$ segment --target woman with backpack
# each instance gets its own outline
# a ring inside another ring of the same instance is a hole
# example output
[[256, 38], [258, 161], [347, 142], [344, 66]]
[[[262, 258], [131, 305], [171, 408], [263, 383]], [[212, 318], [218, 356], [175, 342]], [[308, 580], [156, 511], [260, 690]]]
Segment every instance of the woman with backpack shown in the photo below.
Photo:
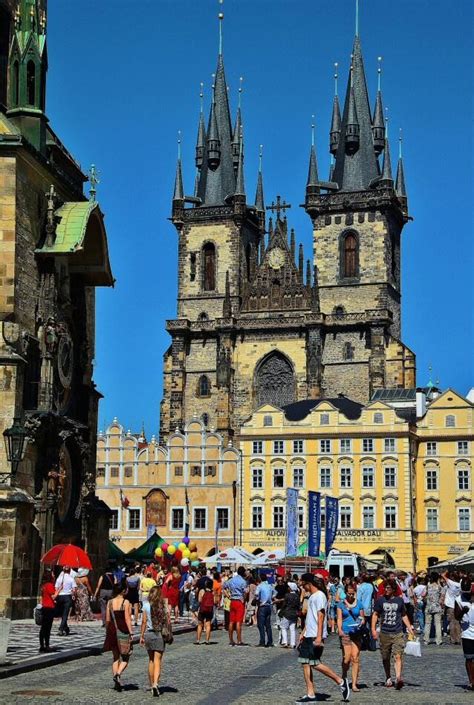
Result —
[[[281, 634], [281, 648], [296, 648], [296, 624], [300, 608], [300, 592], [296, 583], [291, 581], [287, 583], [289, 591], [285, 596], [283, 600], [283, 604], [280, 613], [281, 620], [280, 624]], [[288, 646], [288, 630], [290, 637], [290, 643]]]
[[203, 627], [205, 630], [205, 635], [206, 639], [204, 643], [206, 645], [210, 644], [211, 627], [212, 623], [214, 608], [214, 601], [213, 582], [209, 577], [204, 583], [204, 587], [200, 590], [198, 595], [199, 607], [197, 632], [195, 644], [200, 646]]

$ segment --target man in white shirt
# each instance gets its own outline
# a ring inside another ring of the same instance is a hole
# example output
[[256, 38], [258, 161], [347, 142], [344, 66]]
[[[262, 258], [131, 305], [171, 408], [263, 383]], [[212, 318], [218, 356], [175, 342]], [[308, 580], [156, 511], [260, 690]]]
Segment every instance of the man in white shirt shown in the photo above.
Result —
[[71, 568], [68, 566], [64, 566], [62, 571], [58, 577], [55, 584], [55, 599], [58, 612], [61, 616], [61, 622], [58, 633], [59, 636], [69, 635], [70, 631], [67, 622], [70, 610], [72, 606], [72, 597], [76, 587], [76, 583], [74, 578], [71, 574]]
[[294, 702], [299, 703], [317, 702], [314, 686], [312, 667], [339, 685], [344, 703], [350, 700], [350, 689], [348, 680], [339, 676], [325, 664], [321, 663], [321, 659], [324, 647], [324, 640], [327, 636], [327, 607], [328, 603], [325, 584], [323, 579], [316, 577], [310, 573], [305, 573], [301, 579], [302, 588], [310, 594], [308, 602], [305, 627], [300, 636], [298, 649], [299, 653], [298, 661], [302, 664], [307, 694]]
[[462, 644], [465, 661], [465, 665], [469, 681], [468, 690], [474, 691], [474, 593], [470, 578], [464, 577], [461, 581], [461, 591], [460, 596], [456, 598], [455, 602], [462, 632]]
[[449, 635], [451, 644], [461, 644], [461, 630], [459, 622], [454, 613], [454, 606], [456, 599], [460, 596], [461, 590], [461, 586], [459, 573], [456, 571], [446, 572], [442, 574], [442, 576], [446, 583], [446, 591], [444, 601], [444, 605], [446, 609], [448, 623], [449, 625]]

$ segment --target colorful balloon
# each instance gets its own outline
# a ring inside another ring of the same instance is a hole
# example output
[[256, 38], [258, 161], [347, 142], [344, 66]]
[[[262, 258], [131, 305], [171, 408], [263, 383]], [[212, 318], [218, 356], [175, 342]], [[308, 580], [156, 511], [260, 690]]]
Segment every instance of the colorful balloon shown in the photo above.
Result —
[[200, 565], [199, 561], [197, 560], [193, 561], [192, 560], [191, 565], [192, 567], [196, 567]]
[[180, 563], [182, 567], [186, 567], [189, 566], [189, 559], [187, 557], [183, 557], [180, 562]]
[[198, 551], [197, 550], [197, 546], [195, 542], [191, 542], [188, 546], [189, 550], [192, 552]]
[[187, 546], [190, 542], [190, 541], [189, 537], [184, 537], [183, 539], [183, 543]]
[[189, 559], [190, 555], [191, 555], [191, 551], [187, 548], [185, 548], [182, 553], [183, 553], [183, 558], [185, 559]]
[[174, 554], [174, 556], [175, 560], [179, 562], [183, 556], [182, 551], [178, 549], [177, 549]]
[[167, 547], [167, 551], [170, 556], [174, 555], [176, 551], [176, 547], [174, 545], [170, 545]]
[[162, 547], [157, 547], [155, 551], [155, 557], [159, 559], [163, 556], [163, 552], [161, 548]]
[[191, 562], [195, 562], [198, 557], [198, 555], [196, 551], [194, 551], [190, 553], [190, 558]]
[[184, 551], [186, 548], [186, 544], [183, 542], [181, 542], [178, 544], [178, 548], [180, 551]]
[[161, 546], [162, 551], [165, 552], [167, 551], [168, 547], [168, 543], [164, 542]]

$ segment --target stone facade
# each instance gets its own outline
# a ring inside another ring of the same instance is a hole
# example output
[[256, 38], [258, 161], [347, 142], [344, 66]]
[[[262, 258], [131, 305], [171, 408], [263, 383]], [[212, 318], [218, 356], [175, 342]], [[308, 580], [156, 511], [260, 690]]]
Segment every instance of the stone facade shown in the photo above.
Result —
[[[45, 35], [46, 19], [44, 2], [0, 3], [0, 19], [8, 24], [10, 56], [1, 56], [2, 86], [7, 85], [0, 116], [0, 433], [12, 425], [13, 418], [19, 416], [29, 435], [25, 456], [13, 477], [2, 442], [0, 450], [0, 610], [13, 618], [30, 616], [37, 597], [41, 555], [54, 543], [71, 542], [85, 545], [98, 571], [106, 558], [108, 523], [108, 509], [95, 495], [95, 454], [98, 401], [100, 396], [93, 382], [95, 322], [95, 286], [112, 285], [103, 217], [97, 202], [87, 202], [82, 189], [87, 178], [46, 121], [44, 113], [45, 76]], [[30, 47], [28, 57], [37, 67], [35, 84], [28, 83], [24, 55], [25, 45]], [[15, 24], [12, 16], [18, 7], [19, 14]], [[18, 75], [18, 87], [11, 83]]]

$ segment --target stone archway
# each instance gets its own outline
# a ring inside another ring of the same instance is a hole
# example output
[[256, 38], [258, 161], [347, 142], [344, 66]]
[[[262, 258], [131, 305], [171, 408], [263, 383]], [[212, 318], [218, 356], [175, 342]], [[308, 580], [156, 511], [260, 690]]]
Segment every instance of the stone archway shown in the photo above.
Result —
[[295, 401], [296, 391], [295, 377], [293, 367], [290, 361], [286, 356], [279, 352], [275, 351], [266, 356], [257, 367], [255, 377], [255, 394], [256, 408], [265, 404], [271, 404], [280, 408]]

